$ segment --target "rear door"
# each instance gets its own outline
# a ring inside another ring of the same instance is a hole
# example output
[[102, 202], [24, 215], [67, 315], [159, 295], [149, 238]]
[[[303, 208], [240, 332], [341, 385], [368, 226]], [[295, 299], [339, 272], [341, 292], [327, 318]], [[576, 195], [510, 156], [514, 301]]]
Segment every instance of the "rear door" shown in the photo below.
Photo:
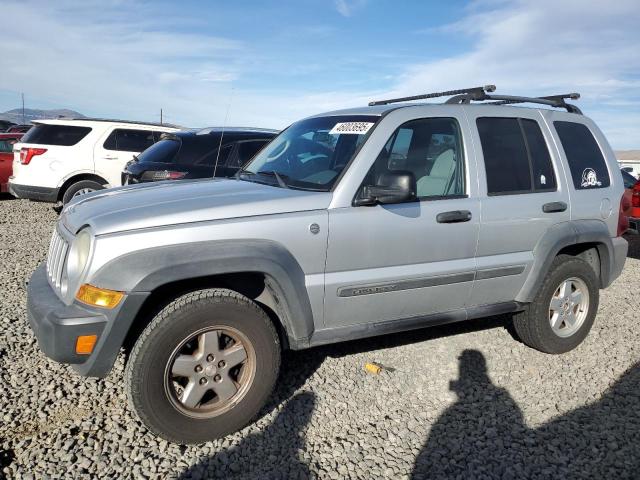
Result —
[[477, 148], [481, 210], [481, 220], [476, 261], [478, 269], [469, 305], [474, 306], [512, 301], [522, 286], [533, 262], [533, 249], [545, 232], [555, 224], [569, 220], [569, 193], [561, 180], [564, 176], [558, 152], [554, 147], [553, 139], [538, 111], [534, 110], [474, 106], [466, 109]]
[[101, 139], [100, 138], [95, 146], [94, 155], [94, 161], [96, 174], [100, 175], [108, 181], [110, 186], [116, 186], [121, 184], [121, 174], [127, 162], [131, 160], [133, 156], [143, 151], [154, 143], [154, 131], [150, 129], [110, 128]]

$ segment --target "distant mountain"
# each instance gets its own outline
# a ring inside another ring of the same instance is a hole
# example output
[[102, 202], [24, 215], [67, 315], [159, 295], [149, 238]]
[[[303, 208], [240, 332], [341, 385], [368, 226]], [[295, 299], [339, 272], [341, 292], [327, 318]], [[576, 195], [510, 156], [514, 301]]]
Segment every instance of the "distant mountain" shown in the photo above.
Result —
[[624, 151], [617, 151], [615, 152], [617, 160], [620, 161], [640, 161], [640, 150], [626, 150]]
[[[68, 109], [53, 109], [49, 110], [24, 108], [24, 119], [27, 124], [33, 120], [48, 119], [64, 117], [69, 118], [82, 118], [85, 116], [78, 112]], [[0, 120], [4, 120], [19, 124], [23, 123], [22, 108], [16, 108], [0, 114]]]

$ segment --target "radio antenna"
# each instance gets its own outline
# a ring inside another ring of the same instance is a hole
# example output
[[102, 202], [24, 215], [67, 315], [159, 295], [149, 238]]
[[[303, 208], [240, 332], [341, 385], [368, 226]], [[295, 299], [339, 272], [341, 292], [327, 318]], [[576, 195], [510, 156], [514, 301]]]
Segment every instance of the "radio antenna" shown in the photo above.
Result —
[[229, 101], [226, 112], [225, 117], [222, 128], [216, 159], [214, 167], [213, 178], [215, 178], [222, 144], [226, 126], [233, 98], [234, 89], [232, 86]]

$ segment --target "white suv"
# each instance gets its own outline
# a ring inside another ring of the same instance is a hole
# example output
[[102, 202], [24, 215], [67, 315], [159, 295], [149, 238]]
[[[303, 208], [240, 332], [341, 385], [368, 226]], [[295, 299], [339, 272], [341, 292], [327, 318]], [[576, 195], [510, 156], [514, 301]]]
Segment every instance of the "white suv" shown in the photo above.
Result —
[[112, 120], [92, 119], [56, 119], [34, 121], [34, 126], [14, 147], [13, 175], [9, 180], [9, 190], [16, 197], [42, 201], [68, 203], [74, 196], [101, 189], [120, 185], [120, 177], [123, 167], [131, 158], [156, 142], [163, 132], [174, 132], [179, 129], [173, 126]]

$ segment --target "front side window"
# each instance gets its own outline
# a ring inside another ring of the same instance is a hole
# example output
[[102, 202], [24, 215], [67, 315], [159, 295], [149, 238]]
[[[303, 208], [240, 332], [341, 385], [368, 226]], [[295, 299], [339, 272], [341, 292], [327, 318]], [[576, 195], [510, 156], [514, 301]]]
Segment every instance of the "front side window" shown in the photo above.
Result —
[[31, 128], [21, 139], [22, 144], [23, 143], [62, 146], [73, 146], [80, 142], [91, 131], [91, 127], [84, 127], [69, 125], [47, 124], [37, 124]]
[[240, 179], [277, 186], [323, 191], [330, 191], [341, 173], [368, 137], [368, 133], [372, 130], [380, 117], [367, 115], [340, 115], [338, 116], [316, 117], [296, 122], [280, 134], [255, 156], [251, 162], [238, 174]]
[[564, 150], [570, 169], [575, 189], [605, 188], [610, 185], [609, 175], [604, 157], [593, 135], [585, 125], [579, 123], [562, 121], [555, 121], [554, 124]]
[[105, 141], [103, 146], [106, 150], [132, 152], [142, 152], [147, 148], [154, 144], [154, 136], [152, 131], [125, 129], [115, 129]]
[[526, 119], [516, 118], [484, 117], [478, 118], [476, 122], [481, 142], [487, 182], [487, 191], [489, 195], [499, 195], [548, 191], [556, 191], [556, 180], [549, 151], [537, 121]]
[[416, 193], [418, 198], [431, 198], [465, 195], [464, 168], [464, 160], [461, 135], [458, 123], [454, 118], [427, 118], [410, 121], [399, 127], [392, 135], [376, 160], [365, 180], [365, 184], [375, 184], [380, 175], [394, 171], [411, 172], [416, 180]]

